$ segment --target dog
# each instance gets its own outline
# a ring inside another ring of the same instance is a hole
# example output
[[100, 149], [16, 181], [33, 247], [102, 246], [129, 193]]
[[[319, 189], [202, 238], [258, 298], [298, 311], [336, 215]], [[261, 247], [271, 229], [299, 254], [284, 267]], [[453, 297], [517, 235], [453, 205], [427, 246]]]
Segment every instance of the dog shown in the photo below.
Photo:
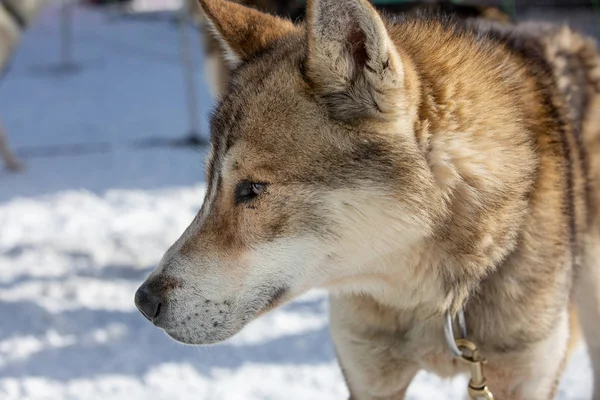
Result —
[[[488, 5], [480, 5], [458, 4], [440, 0], [436, 2], [380, 2], [374, 1], [379, 11], [392, 15], [411, 12], [424, 12], [432, 14], [450, 14], [462, 18], [481, 18], [506, 23], [512, 22], [510, 16], [500, 8]], [[229, 79], [230, 75], [223, 56], [224, 50], [216, 37], [212, 35], [199, 6], [198, 0], [187, 0], [187, 8], [200, 27], [201, 35], [205, 57], [205, 78], [212, 95], [216, 99], [220, 98]], [[236, 0], [236, 2], [268, 13], [290, 19], [294, 21], [302, 21], [306, 10], [306, 2], [302, 0]]]
[[447, 377], [468, 371], [468, 365], [453, 357], [444, 330], [445, 322], [465, 313], [468, 337], [487, 361], [484, 369], [488, 387], [497, 399], [550, 400], [554, 395], [580, 326], [591, 358], [595, 380], [594, 399], [600, 399], [600, 142], [600, 58], [594, 42], [566, 27], [532, 23], [511, 25], [482, 21], [413, 16], [382, 17], [367, 0], [308, 0], [306, 23], [299, 24], [224, 0], [200, 0], [206, 18], [225, 49], [232, 76], [211, 119], [211, 151], [207, 161], [207, 191], [199, 213], [135, 294], [135, 303], [144, 316], [178, 342], [197, 345], [217, 344], [240, 331], [248, 322], [315, 287], [330, 291], [330, 327], [340, 365], [353, 399], [403, 399], [413, 376], [422, 369]]
[[[0, 80], [6, 72], [11, 57], [21, 38], [22, 34], [48, 0], [0, 0]], [[6, 135], [1, 125], [0, 128], [0, 154], [8, 170], [15, 171], [21, 170], [24, 166], [10, 149]]]

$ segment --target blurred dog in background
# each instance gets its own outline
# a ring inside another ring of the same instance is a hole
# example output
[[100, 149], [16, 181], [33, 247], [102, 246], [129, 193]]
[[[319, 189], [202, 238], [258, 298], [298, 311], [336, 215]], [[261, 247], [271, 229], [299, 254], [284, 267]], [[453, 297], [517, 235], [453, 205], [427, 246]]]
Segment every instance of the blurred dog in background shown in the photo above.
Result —
[[[452, 15], [459, 18], [478, 18], [505, 23], [509, 23], [511, 19], [509, 15], [501, 9], [495, 6], [483, 5], [455, 4], [447, 0], [427, 1], [412, 1], [382, 2], [375, 0], [371, 0], [378, 10], [389, 15], [411, 12], [419, 12]], [[229, 78], [229, 69], [223, 56], [224, 52], [219, 42], [210, 31], [205, 23], [203, 14], [200, 9], [198, 0], [187, 0], [188, 4], [188, 9], [200, 26], [204, 43], [206, 80], [214, 97], [219, 99]], [[288, 18], [293, 21], [298, 21], [304, 18], [306, 6], [306, 0], [233, 0], [236, 2], [246, 6], [252, 7], [270, 14]]]
[[[50, 0], [0, 0], [0, 79], [5, 74], [12, 55], [18, 44], [24, 31], [35, 17], [39, 11]], [[7, 169], [17, 171], [23, 168], [23, 164], [19, 162], [14, 153], [10, 150], [4, 130], [0, 127], [0, 155]]]

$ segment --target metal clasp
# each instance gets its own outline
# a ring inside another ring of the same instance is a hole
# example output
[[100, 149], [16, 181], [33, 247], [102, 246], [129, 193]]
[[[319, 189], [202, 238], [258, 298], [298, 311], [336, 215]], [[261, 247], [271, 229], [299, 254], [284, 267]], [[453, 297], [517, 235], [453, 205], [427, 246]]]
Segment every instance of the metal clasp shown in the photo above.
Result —
[[462, 353], [460, 360], [469, 365], [471, 378], [469, 382], [468, 391], [470, 399], [475, 400], [485, 399], [486, 400], [493, 400], [493, 396], [486, 384], [486, 380], [483, 371], [483, 366], [486, 362], [486, 360], [480, 356], [478, 348], [474, 343], [464, 339], [456, 339], [455, 344]]
[[453, 319], [450, 315], [446, 315], [446, 322], [444, 328], [446, 340], [449, 347], [452, 353], [463, 362], [469, 365], [471, 378], [468, 387], [468, 395], [471, 400], [494, 400], [493, 395], [486, 385], [486, 381], [483, 370], [483, 365], [487, 362], [480, 354], [477, 346], [472, 342], [466, 339], [467, 334], [466, 321], [462, 309], [458, 314], [458, 319], [462, 337], [458, 339], [454, 339]]

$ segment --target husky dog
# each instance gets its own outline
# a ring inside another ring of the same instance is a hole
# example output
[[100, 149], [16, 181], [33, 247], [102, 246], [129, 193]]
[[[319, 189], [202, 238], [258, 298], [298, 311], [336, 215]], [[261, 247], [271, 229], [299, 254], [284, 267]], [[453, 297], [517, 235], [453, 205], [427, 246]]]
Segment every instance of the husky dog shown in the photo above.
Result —
[[144, 315], [173, 338], [187, 344], [209, 344], [228, 339], [256, 317], [316, 286], [330, 290], [331, 332], [352, 399], [403, 399], [410, 381], [421, 368], [448, 377], [467, 370], [449, 351], [443, 329], [444, 315], [455, 316], [463, 309], [470, 337], [487, 360], [485, 368], [488, 385], [497, 399], [551, 400], [577, 336], [577, 311], [594, 369], [596, 400], [600, 399], [600, 87], [600, 60], [594, 42], [565, 27], [532, 24], [512, 25], [411, 16], [385, 19], [365, 0], [308, 0], [306, 23], [298, 24], [223, 0], [201, 0], [203, 10], [225, 51], [233, 75], [211, 120], [212, 150], [207, 163], [207, 192], [200, 212], [136, 293], [136, 304]]
[[[12, 54], [19, 42], [22, 34], [29, 24], [35, 17], [38, 12], [49, 0], [0, 0], [0, 80], [3, 77]], [[9, 170], [20, 170], [23, 166], [9, 148], [6, 136], [0, 125], [0, 156]]]
[[[486, 5], [477, 5], [457, 4], [441, 0], [434, 2], [415, 1], [405, 2], [401, 1], [395, 2], [380, 2], [373, 0], [378, 10], [391, 15], [409, 12], [423, 12], [453, 15], [462, 18], [481, 18], [506, 23], [511, 21], [509, 15], [497, 7]], [[226, 63], [223, 57], [224, 50], [215, 36], [211, 34], [209, 27], [199, 6], [198, 0], [187, 0], [188, 8], [201, 27], [202, 39], [204, 44], [205, 62], [205, 77], [213, 96], [218, 99], [222, 94], [230, 76]], [[306, 11], [306, 0], [236, 0], [236, 2], [268, 13], [290, 19], [294, 21], [302, 21]]]

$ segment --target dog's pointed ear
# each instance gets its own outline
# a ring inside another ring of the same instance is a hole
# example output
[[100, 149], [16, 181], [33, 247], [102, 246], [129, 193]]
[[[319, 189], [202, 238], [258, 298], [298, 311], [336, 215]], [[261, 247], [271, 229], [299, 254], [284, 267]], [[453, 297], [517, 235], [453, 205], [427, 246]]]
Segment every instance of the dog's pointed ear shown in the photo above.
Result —
[[266, 49], [274, 42], [298, 28], [290, 21], [277, 17], [225, 0], [199, 0], [202, 9], [212, 29], [213, 33], [222, 45], [225, 52], [225, 56], [231, 67], [235, 67], [239, 64], [250, 59], [253, 55]]
[[336, 116], [344, 120], [350, 120], [360, 116], [381, 117], [391, 117], [397, 107], [396, 103], [398, 91], [402, 89], [404, 78], [403, 65], [399, 54], [388, 33], [384, 22], [375, 9], [365, 0], [308, 0], [307, 9], [307, 25], [308, 53], [306, 59], [306, 74], [318, 93], [328, 104]]

